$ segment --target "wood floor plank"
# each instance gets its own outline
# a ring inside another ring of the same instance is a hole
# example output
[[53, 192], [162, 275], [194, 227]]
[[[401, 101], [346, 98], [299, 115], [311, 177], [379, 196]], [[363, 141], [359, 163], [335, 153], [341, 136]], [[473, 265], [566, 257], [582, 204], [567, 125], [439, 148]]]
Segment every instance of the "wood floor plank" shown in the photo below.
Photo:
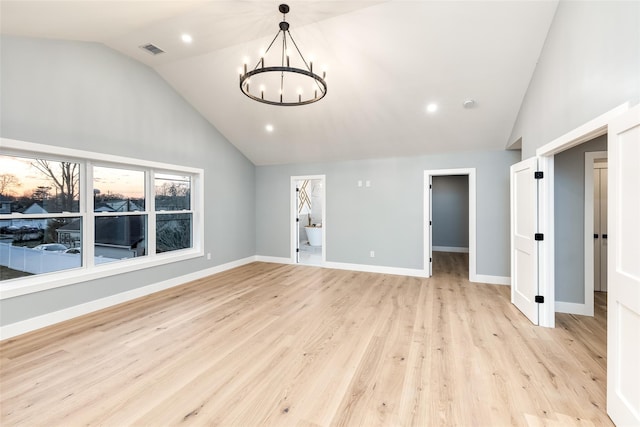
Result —
[[0, 343], [0, 423], [4, 426], [43, 425], [92, 425], [349, 426], [611, 426], [606, 410], [606, 294], [596, 294], [596, 317], [557, 314], [557, 329], [535, 328], [510, 302], [509, 287], [468, 282], [468, 254], [434, 253], [434, 276], [430, 279], [264, 263], [253, 263], [5, 341]]

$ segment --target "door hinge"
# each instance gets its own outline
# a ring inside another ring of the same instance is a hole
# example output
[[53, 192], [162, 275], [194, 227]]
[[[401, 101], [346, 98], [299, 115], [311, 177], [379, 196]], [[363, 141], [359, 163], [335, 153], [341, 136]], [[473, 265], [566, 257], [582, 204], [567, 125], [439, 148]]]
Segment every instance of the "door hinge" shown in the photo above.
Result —
[[542, 233], [535, 233], [534, 238], [535, 241], [543, 241], [544, 239], [544, 234]]
[[429, 188], [430, 189], [432, 189], [432, 185], [430, 183]]
[[300, 250], [299, 248], [296, 248], [296, 251], [297, 253], [301, 251]]
[[296, 188], [296, 192], [299, 192], [299, 188]]
[[429, 225], [431, 226], [432, 225], [432, 221], [429, 221]]
[[430, 264], [432, 262], [432, 258], [430, 258], [429, 260]]
[[296, 222], [299, 222], [299, 218], [296, 218]]
[[544, 303], [544, 296], [540, 295], [536, 295], [534, 301], [537, 303]]
[[543, 179], [543, 172], [541, 171], [535, 171], [534, 174], [534, 178], [537, 179]]

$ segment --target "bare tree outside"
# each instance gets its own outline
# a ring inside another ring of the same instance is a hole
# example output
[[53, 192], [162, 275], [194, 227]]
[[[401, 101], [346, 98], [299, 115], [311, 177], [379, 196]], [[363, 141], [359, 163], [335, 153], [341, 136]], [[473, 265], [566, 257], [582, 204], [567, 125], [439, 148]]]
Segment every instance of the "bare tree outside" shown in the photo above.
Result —
[[31, 163], [33, 167], [46, 176], [48, 180], [52, 183], [56, 192], [56, 202], [59, 203], [62, 211], [74, 211], [74, 200], [77, 200], [79, 196], [79, 164], [70, 162], [50, 162], [47, 160], [37, 159]]
[[0, 174], [0, 195], [8, 196], [16, 193], [14, 189], [22, 185], [19, 179], [16, 175], [9, 173]]

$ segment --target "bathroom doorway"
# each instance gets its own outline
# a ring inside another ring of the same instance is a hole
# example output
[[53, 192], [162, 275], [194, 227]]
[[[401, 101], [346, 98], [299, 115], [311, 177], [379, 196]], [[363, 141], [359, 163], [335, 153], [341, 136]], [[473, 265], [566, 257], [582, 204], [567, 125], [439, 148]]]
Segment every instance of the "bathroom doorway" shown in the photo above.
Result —
[[307, 176], [291, 176], [291, 257], [293, 262], [297, 264], [323, 266], [326, 260], [325, 250], [326, 244], [326, 192], [324, 175], [311, 175]]

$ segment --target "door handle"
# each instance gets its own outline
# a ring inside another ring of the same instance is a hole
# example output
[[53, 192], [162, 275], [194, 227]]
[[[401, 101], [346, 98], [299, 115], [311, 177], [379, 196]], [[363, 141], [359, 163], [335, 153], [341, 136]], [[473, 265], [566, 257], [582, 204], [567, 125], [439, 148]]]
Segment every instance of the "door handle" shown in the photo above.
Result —
[[607, 239], [607, 234], [604, 234], [602, 235], [603, 239]]
[[598, 234], [594, 234], [594, 238], [596, 239], [600, 236]]

